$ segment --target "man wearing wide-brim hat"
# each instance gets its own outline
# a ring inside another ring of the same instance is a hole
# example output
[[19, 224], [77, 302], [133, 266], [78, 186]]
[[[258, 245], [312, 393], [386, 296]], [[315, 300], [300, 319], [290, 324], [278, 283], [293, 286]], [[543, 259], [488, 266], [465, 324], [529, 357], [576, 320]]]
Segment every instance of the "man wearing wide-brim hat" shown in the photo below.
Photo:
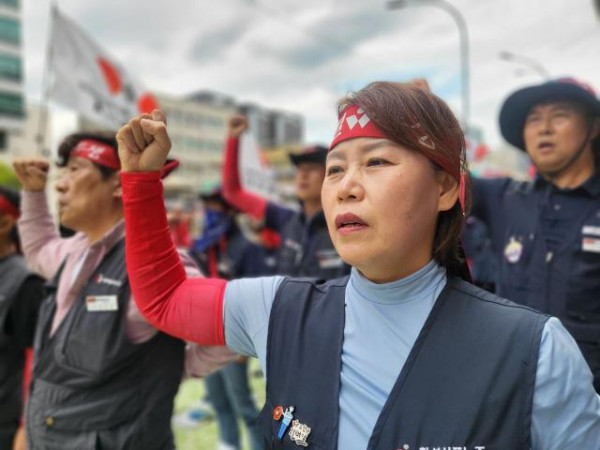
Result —
[[558, 317], [577, 341], [594, 375], [596, 391], [600, 392], [600, 176], [597, 169], [600, 159], [600, 102], [591, 87], [572, 78], [563, 78], [518, 90], [505, 100], [500, 113], [500, 129], [505, 139], [514, 146], [528, 153], [537, 173], [533, 182], [519, 182], [509, 179], [475, 180], [473, 186], [474, 204], [472, 213], [488, 225], [501, 260], [497, 283], [497, 294]]

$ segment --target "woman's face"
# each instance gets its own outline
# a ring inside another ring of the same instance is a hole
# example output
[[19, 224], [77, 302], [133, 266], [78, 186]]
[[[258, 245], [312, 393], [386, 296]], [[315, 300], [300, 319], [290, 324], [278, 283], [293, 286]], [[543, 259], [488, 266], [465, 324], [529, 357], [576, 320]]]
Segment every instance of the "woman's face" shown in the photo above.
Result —
[[388, 140], [377, 138], [358, 138], [342, 142], [330, 152], [327, 159], [325, 179], [322, 190], [322, 202], [330, 234], [335, 247], [343, 260], [360, 270], [363, 275], [375, 282], [388, 282], [410, 275], [428, 263], [431, 259], [438, 212], [452, 208], [457, 198], [457, 183], [444, 172], [434, 170], [429, 160], [417, 151], [410, 150]]

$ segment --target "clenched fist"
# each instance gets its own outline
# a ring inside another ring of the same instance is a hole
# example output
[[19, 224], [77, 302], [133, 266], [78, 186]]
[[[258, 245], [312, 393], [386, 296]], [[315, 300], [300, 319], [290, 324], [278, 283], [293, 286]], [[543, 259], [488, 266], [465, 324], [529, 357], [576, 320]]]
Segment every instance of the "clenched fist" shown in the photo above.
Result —
[[16, 175], [25, 191], [44, 191], [46, 186], [50, 166], [48, 161], [39, 159], [24, 159], [13, 162], [13, 165]]
[[150, 114], [143, 114], [133, 119], [117, 132], [118, 152], [123, 172], [144, 172], [161, 171], [171, 147], [171, 142], [167, 130], [165, 114], [160, 110], [156, 109]]
[[234, 138], [239, 138], [242, 133], [248, 128], [247, 120], [244, 115], [234, 115], [229, 119], [228, 124], [228, 136]]

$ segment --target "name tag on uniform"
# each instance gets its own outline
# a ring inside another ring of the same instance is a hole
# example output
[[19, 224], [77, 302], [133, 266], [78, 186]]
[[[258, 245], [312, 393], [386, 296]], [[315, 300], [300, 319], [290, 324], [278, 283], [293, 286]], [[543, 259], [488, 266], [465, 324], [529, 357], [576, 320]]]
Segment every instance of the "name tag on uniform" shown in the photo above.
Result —
[[584, 237], [582, 243], [582, 250], [588, 252], [600, 253], [600, 238], [598, 238]]
[[90, 295], [85, 298], [86, 304], [86, 308], [88, 312], [114, 311], [118, 311], [118, 306], [117, 295], [94, 296]]
[[317, 252], [316, 255], [318, 260], [319, 268], [324, 269], [330, 269], [343, 267], [344, 263], [335, 250], [323, 250]]
[[589, 226], [584, 226], [582, 229], [582, 234], [594, 236], [600, 236], [600, 226], [591, 226], [587, 225]]

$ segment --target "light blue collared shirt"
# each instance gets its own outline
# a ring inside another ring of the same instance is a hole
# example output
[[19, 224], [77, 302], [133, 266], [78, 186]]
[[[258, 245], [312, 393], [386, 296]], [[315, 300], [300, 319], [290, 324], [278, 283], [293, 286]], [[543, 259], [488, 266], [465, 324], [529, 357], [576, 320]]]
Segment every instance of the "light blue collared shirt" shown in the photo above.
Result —
[[[340, 416], [338, 448], [343, 450], [366, 449], [370, 435], [386, 400], [435, 302], [447, 282], [444, 269], [433, 261], [407, 278], [384, 284], [373, 284], [353, 268], [346, 292], [346, 316], [343, 342], [340, 399]], [[575, 342], [557, 318], [551, 318], [546, 323], [541, 340], [533, 404], [531, 429], [533, 450], [584, 450], [600, 449], [600, 398], [592, 388], [592, 375]], [[266, 352], [269, 316], [273, 300], [283, 276], [232, 281], [226, 285], [224, 319], [227, 345], [235, 351], [260, 358], [261, 365], [266, 374]]]

